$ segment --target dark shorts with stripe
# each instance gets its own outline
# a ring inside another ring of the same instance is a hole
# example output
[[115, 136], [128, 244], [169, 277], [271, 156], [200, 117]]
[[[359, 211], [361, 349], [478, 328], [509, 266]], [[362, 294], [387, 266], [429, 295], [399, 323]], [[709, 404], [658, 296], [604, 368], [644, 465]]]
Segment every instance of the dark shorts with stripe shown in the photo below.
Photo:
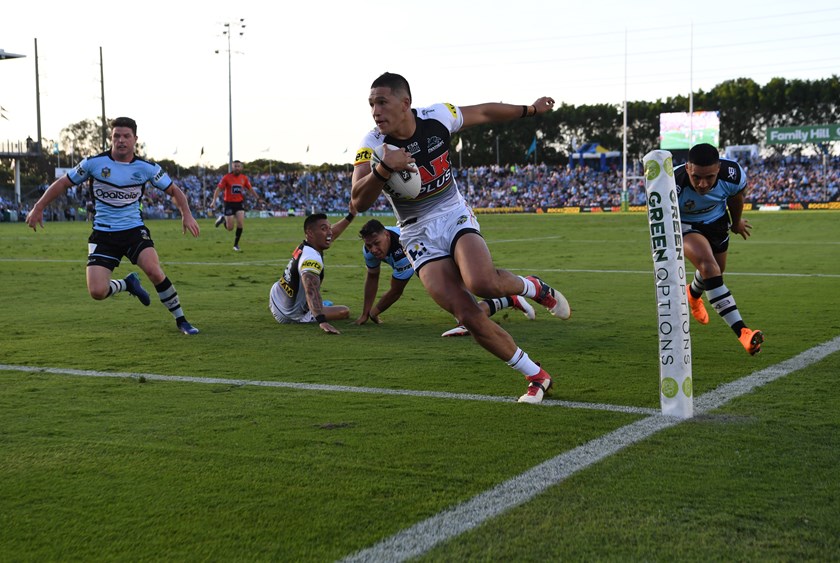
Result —
[[724, 214], [722, 217], [710, 223], [693, 223], [681, 222], [683, 236], [690, 233], [698, 233], [705, 237], [709, 242], [713, 253], [717, 254], [727, 252], [730, 238], [729, 233], [730, 223], [728, 214]]
[[89, 250], [87, 266], [103, 266], [113, 271], [120, 263], [123, 256], [127, 257], [132, 264], [136, 264], [140, 254], [145, 248], [153, 248], [154, 244], [151, 238], [150, 231], [145, 225], [140, 227], [119, 231], [109, 232], [93, 230], [88, 240]]

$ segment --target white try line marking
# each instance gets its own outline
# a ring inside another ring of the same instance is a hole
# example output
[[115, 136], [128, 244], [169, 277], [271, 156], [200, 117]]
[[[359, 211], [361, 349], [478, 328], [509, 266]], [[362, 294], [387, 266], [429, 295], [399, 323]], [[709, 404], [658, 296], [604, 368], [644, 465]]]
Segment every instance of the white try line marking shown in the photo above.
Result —
[[[662, 430], [682, 423], [683, 419], [661, 416], [658, 410], [638, 407], [546, 400], [541, 405], [594, 409], [648, 415], [643, 419], [627, 425], [553, 458], [485, 492], [395, 534], [368, 548], [350, 555], [342, 561], [402, 561], [422, 555], [438, 545], [472, 529], [535, 497], [554, 485], [633, 444], [645, 439]], [[348, 392], [498, 402], [513, 402], [512, 398], [494, 396], [330, 385], [180, 376], [38, 367], [0, 364], [0, 370], [91, 377], [131, 378], [192, 383], [273, 387], [317, 391]], [[704, 414], [777, 379], [809, 366], [840, 350], [840, 336], [787, 360], [720, 387], [695, 399], [695, 413]]]
[[[517, 397], [512, 397], [444, 392], [364, 387], [272, 381], [262, 381], [183, 376], [172, 376], [157, 374], [129, 372], [106, 372], [102, 371], [0, 364], [0, 371], [8, 371], [91, 377], [145, 379], [151, 381], [166, 381], [192, 383], [227, 385], [233, 387], [250, 386], [284, 388], [311, 391], [341, 392], [434, 398], [473, 401], [513, 403]], [[659, 413], [657, 409], [641, 407], [556, 400], [546, 399], [540, 405], [550, 407], [556, 406], [570, 408], [609, 411], [650, 416]]]
[[[471, 530], [513, 508], [530, 500], [550, 487], [603, 459], [662, 430], [679, 424], [684, 420], [660, 415], [649, 417], [628, 425], [555, 457], [491, 489], [391, 536], [369, 548], [354, 553], [342, 560], [346, 562], [401, 561], [420, 556], [440, 544]], [[840, 350], [840, 336], [806, 351], [793, 358], [766, 368], [695, 398], [695, 413], [702, 414], [720, 407], [728, 402], [770, 382], [811, 365]]]

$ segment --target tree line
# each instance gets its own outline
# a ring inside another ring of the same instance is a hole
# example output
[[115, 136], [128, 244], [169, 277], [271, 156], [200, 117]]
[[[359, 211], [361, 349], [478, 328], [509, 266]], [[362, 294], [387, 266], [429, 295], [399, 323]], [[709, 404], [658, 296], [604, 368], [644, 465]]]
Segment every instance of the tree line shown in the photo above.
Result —
[[[765, 132], [768, 127], [839, 123], [840, 116], [840, 77], [833, 75], [829, 78], [814, 80], [774, 78], [763, 86], [748, 78], [739, 78], [720, 83], [707, 92], [699, 89], [693, 96], [693, 111], [720, 111], [720, 146], [757, 144], [764, 147], [766, 155], [792, 153], [802, 150], [804, 145], [764, 145]], [[474, 166], [501, 164], [525, 164], [534, 158], [527, 152], [535, 138], [538, 161], [554, 165], [567, 165], [573, 145], [596, 141], [609, 150], [621, 150], [623, 145], [623, 104], [561, 105], [551, 112], [534, 118], [525, 118], [506, 123], [480, 126], [455, 135], [452, 140], [453, 149], [461, 142], [461, 153], [452, 155], [453, 163]], [[51, 179], [57, 158], [51, 148], [58, 144], [58, 159], [70, 166], [83, 155], [96, 154], [102, 150], [102, 128], [99, 119], [88, 119], [64, 127], [58, 140], [43, 139], [40, 156], [24, 159], [22, 165], [22, 182], [28, 186], [38, 186]], [[628, 161], [641, 159], [644, 154], [659, 147], [659, 117], [661, 113], [689, 111], [688, 95], [678, 95], [661, 100], [627, 102], [627, 145]], [[250, 174], [302, 171], [303, 164], [260, 159], [246, 164]], [[227, 172], [227, 163], [201, 170], [195, 165], [184, 167], [169, 159], [157, 161], [171, 174], [218, 174]], [[13, 184], [11, 161], [0, 162], [0, 187]], [[349, 169], [347, 164], [325, 163], [319, 166], [306, 166], [310, 171]], [[142, 156], [144, 148], [141, 142], [137, 150]]]

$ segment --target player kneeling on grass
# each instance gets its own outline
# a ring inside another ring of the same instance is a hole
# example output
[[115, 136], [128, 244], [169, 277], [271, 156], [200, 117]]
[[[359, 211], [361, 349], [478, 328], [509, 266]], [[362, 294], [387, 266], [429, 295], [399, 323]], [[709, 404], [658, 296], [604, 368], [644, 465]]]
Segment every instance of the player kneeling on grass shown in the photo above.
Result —
[[[382, 193], [392, 174], [419, 172], [422, 180], [422, 190], [414, 199], [394, 198], [385, 190], [401, 228], [401, 240], [409, 259], [427, 291], [437, 304], [464, 324], [478, 344], [525, 376], [529, 386], [519, 402], [539, 403], [552, 384], [551, 375], [518, 347], [511, 336], [484, 313], [472, 297], [495, 298], [516, 295], [533, 299], [559, 318], [568, 319], [572, 311], [563, 295], [535, 276], [521, 277], [495, 266], [475, 216], [460, 193], [451, 171], [450, 152], [451, 133], [482, 124], [505, 122], [545, 113], [553, 109], [554, 99], [541, 96], [530, 106], [499, 103], [488, 103], [462, 107], [443, 103], [412, 110], [410, 86], [403, 76], [386, 72], [373, 81], [367, 100], [375, 126], [362, 140], [355, 160], [352, 181], [352, 201], [359, 213], [369, 209]], [[379, 162], [372, 164], [373, 151], [383, 145], [399, 146], [399, 150], [384, 150]]]
[[[370, 320], [377, 324], [381, 324], [380, 314], [385, 311], [401, 297], [406, 286], [414, 274], [413, 268], [400, 243], [400, 227], [386, 227], [378, 220], [372, 219], [363, 226], [359, 233], [364, 243], [362, 251], [367, 270], [364, 288], [364, 301], [362, 313], [354, 323], [360, 325]], [[520, 310], [532, 321], [535, 317], [535, 312], [529, 303], [515, 295], [494, 299], [489, 299], [479, 302], [479, 306], [489, 317], [507, 306]], [[383, 262], [389, 265], [393, 271], [389, 290], [373, 305], [379, 281], [380, 267]], [[445, 337], [470, 335], [469, 331], [462, 324], [452, 329], [445, 331], [441, 336]]]
[[759, 353], [764, 339], [762, 331], [749, 329], [744, 322], [734, 299], [723, 280], [729, 244], [729, 230], [747, 239], [751, 233], [751, 224], [742, 218], [746, 180], [745, 172], [736, 161], [720, 159], [717, 148], [710, 144], [702, 143], [690, 148], [687, 164], [674, 168], [674, 176], [677, 187], [685, 254], [696, 268], [694, 278], [687, 288], [687, 294], [692, 315], [702, 324], [710, 322], [701, 296], [705, 291], [713, 308], [732, 329], [747, 352], [752, 355]]
[[269, 298], [269, 308], [276, 320], [282, 324], [317, 322], [324, 333], [341, 334], [329, 321], [347, 319], [351, 310], [346, 306], [338, 305], [325, 306], [320, 290], [325, 274], [325, 266], [323, 254], [346, 229], [355, 216], [351, 205], [351, 212], [332, 227], [326, 215], [321, 213], [309, 215], [304, 222], [305, 239], [294, 251], [281, 277], [271, 288]]
[[132, 118], [120, 117], [111, 122], [111, 150], [83, 160], [69, 172], [54, 182], [34, 206], [26, 218], [27, 223], [34, 231], [39, 224], [43, 229], [43, 212], [46, 206], [73, 186], [89, 181], [95, 208], [92, 233], [89, 238], [89, 251], [87, 265], [87, 286], [92, 299], [103, 300], [124, 291], [136, 296], [144, 306], [150, 305], [149, 293], [143, 289], [136, 273], [132, 273], [123, 279], [112, 279], [112, 272], [120, 263], [123, 255], [140, 267], [154, 285], [160, 299], [175, 318], [177, 327], [183, 334], [192, 335], [200, 332], [186, 320], [175, 288], [163, 271], [149, 231], [141, 218], [141, 200], [147, 182], [172, 198], [181, 213], [184, 234], [187, 230], [196, 238], [199, 234], [199, 227], [192, 215], [186, 196], [159, 165], [144, 160], [135, 156], [134, 151], [137, 139], [137, 124]]

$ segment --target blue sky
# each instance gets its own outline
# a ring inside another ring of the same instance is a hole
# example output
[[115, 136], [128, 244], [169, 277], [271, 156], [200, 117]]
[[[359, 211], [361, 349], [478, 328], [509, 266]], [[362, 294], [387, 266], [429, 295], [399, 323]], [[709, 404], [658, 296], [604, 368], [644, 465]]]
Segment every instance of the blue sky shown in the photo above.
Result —
[[139, 135], [152, 159], [168, 158], [189, 166], [201, 161], [218, 167], [228, 161], [228, 55], [223, 23], [245, 20], [244, 36], [232, 36], [233, 157], [246, 161], [262, 158], [305, 163], [349, 163], [362, 136], [372, 125], [367, 103], [370, 82], [384, 70], [402, 73], [411, 83], [416, 106], [446, 101], [462, 106], [494, 100], [526, 105], [543, 94], [570, 104], [651, 100], [710, 88], [727, 78], [750, 77], [762, 85], [774, 77], [816, 79], [840, 73], [840, 6], [836, 1], [816, 0], [800, 5], [775, 0], [726, 2], [711, 0], [692, 12], [692, 3], [642, 0], [631, 2], [486, 1], [482, 3], [428, 0], [420, 8], [401, 2], [366, 4], [330, 0], [290, 3], [239, 2], [169, 3], [153, 0], [139, 5], [114, 6], [85, 0], [55, 7], [19, 2], [6, 6], [0, 24], [0, 48], [28, 57], [0, 62], [0, 104], [7, 119], [0, 119], [0, 142], [36, 135], [34, 39], [38, 38], [43, 136], [55, 140], [66, 125], [101, 115], [99, 49], [103, 51], [107, 116], [129, 115], [139, 122]]

